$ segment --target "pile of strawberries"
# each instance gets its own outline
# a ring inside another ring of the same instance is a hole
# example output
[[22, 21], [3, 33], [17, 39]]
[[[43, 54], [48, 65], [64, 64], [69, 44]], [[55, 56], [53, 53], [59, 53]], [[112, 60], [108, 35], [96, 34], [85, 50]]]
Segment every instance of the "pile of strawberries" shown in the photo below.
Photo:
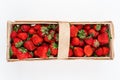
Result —
[[[59, 28], [58, 24], [14, 24], [16, 25], [12, 25], [12, 30], [10, 36], [11, 40], [10, 41], [11, 45], [10, 50], [10, 58], [13, 59], [17, 59], [22, 60], [28, 58], [45, 58], [43, 59], [50, 57], [57, 57], [58, 51], [58, 40]], [[109, 46], [110, 41], [111, 37], [109, 29], [109, 25], [107, 24], [71, 24], [70, 27], [70, 42], [69, 57], [100, 57], [109, 56], [110, 49]]]
[[12, 26], [12, 30], [10, 36], [11, 40], [10, 41], [11, 45], [10, 50], [10, 58], [13, 59], [18, 59], [20, 60], [28, 58], [47, 58], [51, 56], [56, 57], [58, 53], [58, 38], [59, 28], [58, 24], [16, 24]]
[[107, 24], [74, 24], [76, 25], [71, 24], [70, 29], [70, 44], [69, 57], [85, 57], [83, 56], [90, 57], [94, 57], [109, 56], [110, 49], [109, 46], [110, 41], [111, 37], [109, 29], [109, 25]]

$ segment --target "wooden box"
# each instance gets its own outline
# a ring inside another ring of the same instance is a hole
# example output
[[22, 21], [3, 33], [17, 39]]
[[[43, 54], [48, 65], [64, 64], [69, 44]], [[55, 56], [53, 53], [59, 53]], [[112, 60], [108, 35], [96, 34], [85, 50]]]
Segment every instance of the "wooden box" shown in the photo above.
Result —
[[[74, 60], [77, 59], [81, 59], [90, 60], [88, 59], [97, 60], [112, 60], [114, 57], [114, 44], [113, 46], [114, 38], [114, 29], [112, 21], [103, 21], [89, 22], [90, 21], [86, 22], [74, 22], [58, 21], [17, 21], [13, 22], [9, 21], [7, 23], [7, 60], [8, 62], [19, 61], [26, 61], [41, 60], [52, 60], [61, 59], [65, 59], [70, 60], [70, 59]], [[57, 57], [50, 57], [46, 59], [36, 58], [28, 58], [23, 60], [15, 59], [11, 59], [10, 56], [9, 51], [10, 53], [9, 49], [10, 51], [10, 44], [11, 46], [10, 42], [11, 38], [10, 40], [10, 35], [12, 28], [12, 26], [15, 24], [58, 24], [59, 26], [59, 40], [58, 53]], [[81, 57], [68, 57], [69, 48], [70, 42], [70, 25], [72, 25], [73, 24], [108, 24], [109, 26], [110, 33], [112, 38], [110, 41], [109, 45], [110, 49], [110, 51], [108, 56], [100, 57], [85, 57], [87, 56]]]

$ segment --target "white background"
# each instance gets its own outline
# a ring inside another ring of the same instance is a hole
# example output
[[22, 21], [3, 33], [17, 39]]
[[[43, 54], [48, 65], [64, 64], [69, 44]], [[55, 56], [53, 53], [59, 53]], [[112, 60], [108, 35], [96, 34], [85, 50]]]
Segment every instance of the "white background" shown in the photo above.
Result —
[[[58, 0], [9, 0], [0, 0], [0, 80], [119, 80], [120, 78], [120, 25], [119, 27], [120, 21], [120, 4], [119, 0]], [[6, 38], [7, 20], [13, 20], [11, 21], [18, 20], [52, 20], [73, 21], [104, 21], [109, 20], [113, 21], [114, 25], [115, 33], [114, 48], [115, 56], [114, 60], [96, 60], [98, 61], [92, 60], [58, 60], [44, 61], [22, 62], [18, 62], [8, 63], [6, 60]]]

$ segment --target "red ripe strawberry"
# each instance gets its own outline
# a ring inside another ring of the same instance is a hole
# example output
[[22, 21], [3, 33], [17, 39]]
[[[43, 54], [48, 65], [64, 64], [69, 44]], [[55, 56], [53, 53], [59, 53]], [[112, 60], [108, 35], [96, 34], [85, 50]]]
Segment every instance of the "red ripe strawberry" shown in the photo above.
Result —
[[33, 43], [33, 42], [29, 40], [24, 43], [24, 47], [28, 50], [32, 51], [36, 48]]
[[35, 45], [38, 45], [42, 43], [43, 41], [42, 37], [40, 37], [36, 34], [34, 34], [31, 39]]
[[100, 31], [101, 29], [101, 24], [94, 24], [93, 27], [96, 31]]
[[80, 41], [79, 47], [80, 45], [81, 47], [84, 46], [84, 42], [85, 41], [81, 40]]
[[105, 56], [109, 54], [109, 49], [110, 48], [106, 47], [101, 48], [103, 49], [103, 56]]
[[98, 48], [100, 44], [98, 40], [96, 39], [94, 39], [93, 42], [93, 47], [97, 48], [97, 46]]
[[40, 28], [37, 32], [39, 36], [44, 37], [46, 35], [48, 35], [49, 29], [47, 27], [43, 26], [41, 27]]
[[98, 36], [98, 40], [102, 45], [110, 43], [109, 42], [109, 38], [107, 33], [103, 33], [99, 35]]
[[39, 24], [36, 24], [34, 27], [35, 30], [40, 30], [41, 27], [43, 27]]
[[73, 25], [71, 25], [70, 30], [70, 37], [76, 37], [78, 33], [78, 31], [79, 31], [77, 27]]
[[16, 31], [12, 31], [10, 35], [11, 40], [12, 39], [16, 37], [17, 35]]
[[39, 47], [38, 47], [36, 51], [35, 49], [34, 55], [41, 58], [47, 58], [48, 46], [47, 45], [43, 45]]
[[30, 28], [29, 30], [29, 34], [35, 34], [36, 32], [34, 28]]
[[83, 27], [83, 25], [82, 24], [78, 24], [75, 26], [79, 29], [77, 30], [81, 30]]
[[28, 38], [28, 34], [23, 32], [22, 33], [18, 33], [17, 37], [23, 40], [26, 40]]
[[50, 45], [50, 49], [51, 53], [53, 56], [57, 56], [58, 52], [58, 44], [54, 42], [55, 43], [51, 43]]
[[49, 42], [51, 42], [52, 38], [52, 35], [50, 33], [49, 35], [45, 35], [44, 40], [44, 41]]
[[72, 37], [71, 44], [74, 46], [76, 46], [80, 44], [80, 42], [79, 38], [75, 37], [73, 39]]
[[44, 36], [44, 40], [47, 42], [52, 42], [53, 40], [54, 35], [55, 31], [51, 30], [50, 30], [49, 34]]
[[27, 59], [29, 55], [30, 54], [26, 51], [28, 50], [23, 47], [22, 47], [18, 49], [17, 52], [17, 58], [20, 60]]
[[10, 57], [15, 58], [16, 58], [17, 54], [17, 48], [15, 46], [11, 46], [10, 53]]
[[69, 50], [69, 57], [72, 57], [73, 56], [73, 52], [71, 48]]
[[98, 48], [95, 52], [97, 56], [102, 56], [103, 54], [103, 49], [102, 48]]
[[24, 32], [28, 32], [30, 28], [30, 26], [28, 25], [21, 25], [21, 30]]
[[85, 24], [84, 29], [88, 31], [91, 29], [91, 25], [89, 24]]
[[87, 31], [86, 31], [82, 29], [78, 32], [78, 37], [81, 39], [85, 39], [87, 35]]
[[103, 33], [107, 31], [108, 27], [107, 25], [102, 25], [100, 32]]
[[23, 41], [22, 40], [18, 38], [14, 38], [13, 41], [15, 45], [15, 47], [21, 47], [23, 45]]
[[93, 44], [93, 38], [91, 37], [87, 37], [85, 40], [86, 44], [91, 45]]
[[88, 35], [93, 35], [91, 36], [96, 37], [98, 35], [96, 31], [94, 29], [90, 29], [88, 33], [90, 34]]
[[91, 46], [90, 45], [86, 45], [84, 48], [84, 51], [85, 55], [89, 57], [92, 56], [93, 52], [93, 50]]
[[73, 49], [74, 53], [74, 55], [77, 57], [83, 57], [84, 55], [83, 49], [79, 47], [74, 47], [74, 51]]

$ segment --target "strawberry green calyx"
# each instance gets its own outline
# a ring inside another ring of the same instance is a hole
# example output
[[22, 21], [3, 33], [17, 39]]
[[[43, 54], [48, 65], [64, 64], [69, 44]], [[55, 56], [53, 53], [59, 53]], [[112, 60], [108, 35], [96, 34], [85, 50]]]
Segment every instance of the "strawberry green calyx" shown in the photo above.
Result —
[[96, 27], [97, 32], [98, 31], [101, 30], [101, 24], [97, 24]]
[[97, 47], [95, 48], [99, 47], [100, 44], [98, 40], [95, 40], [94, 45], [94, 47]]
[[52, 35], [50, 33], [48, 36], [48, 40], [51, 40], [52, 39]]
[[107, 31], [109, 39], [112, 39], [111, 34], [109, 28]]
[[54, 24], [50, 24], [48, 27], [48, 29], [52, 29], [55, 30], [57, 28]]
[[84, 30], [83, 29], [78, 32], [78, 37], [82, 39], [86, 38], [86, 34]]
[[43, 26], [42, 27], [41, 32], [42, 30], [43, 35], [48, 34], [49, 29], [47, 27]]
[[11, 47], [9, 51], [10, 57], [12, 57], [13, 53]]
[[48, 49], [47, 56], [50, 57], [51, 53], [50, 49]]
[[13, 30], [17, 32], [19, 30], [20, 26], [20, 24], [19, 26], [18, 24], [14, 26]]
[[19, 41], [21, 42], [15, 43], [15, 46], [18, 48], [22, 46], [23, 45], [23, 41]]
[[54, 49], [58, 48], [58, 44], [57, 43], [53, 43], [53, 48], [56, 48]]
[[55, 37], [57, 42], [59, 39], [59, 34], [55, 34], [57, 35]]
[[23, 53], [26, 53], [27, 51], [28, 50], [23, 47], [22, 47], [18, 49]]

